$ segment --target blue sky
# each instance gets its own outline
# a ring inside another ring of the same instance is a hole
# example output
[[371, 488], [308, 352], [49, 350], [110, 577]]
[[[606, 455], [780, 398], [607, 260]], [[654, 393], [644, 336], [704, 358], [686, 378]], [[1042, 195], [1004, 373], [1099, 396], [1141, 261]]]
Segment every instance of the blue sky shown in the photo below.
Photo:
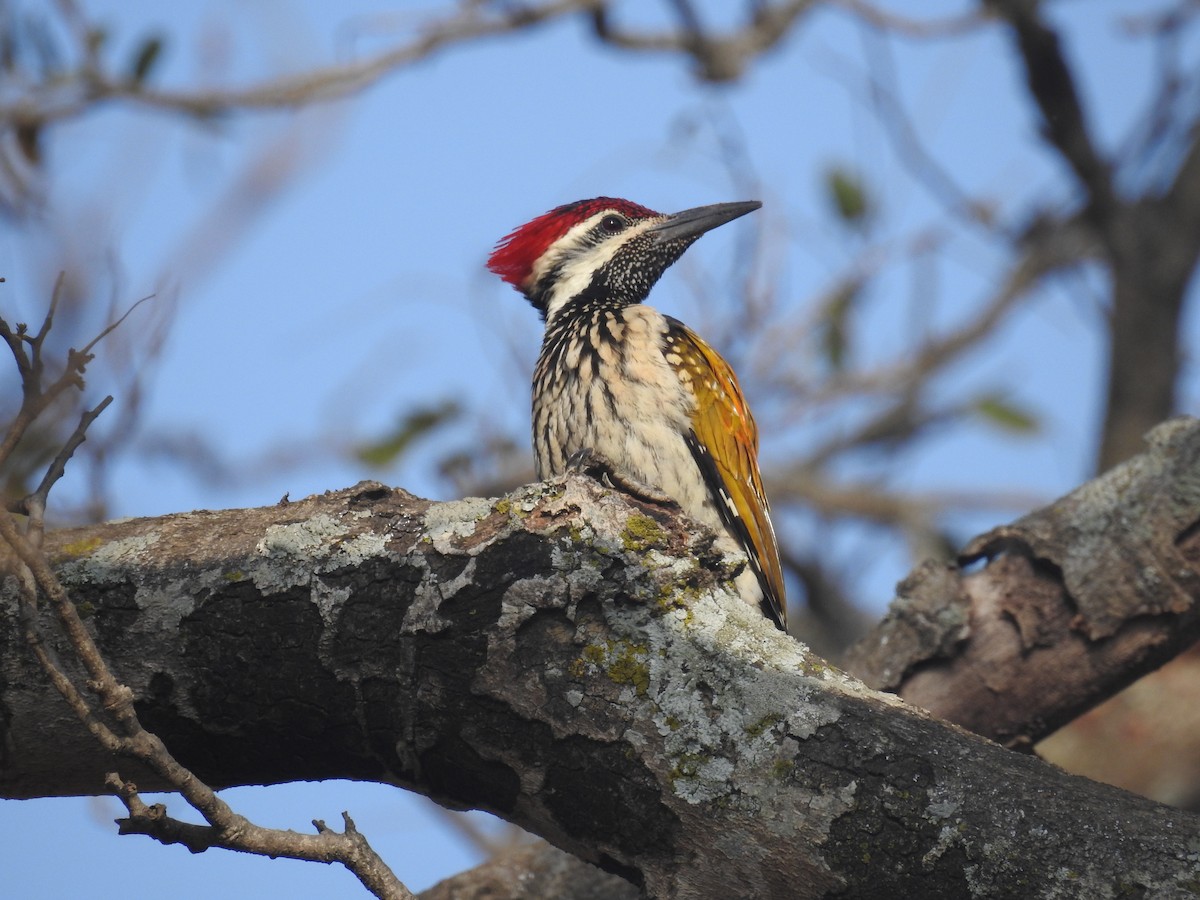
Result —
[[[773, 238], [784, 308], [804, 310], [840, 275], [858, 247], [827, 214], [820, 173], [834, 163], [861, 169], [880, 208], [878, 230], [896, 239], [946, 219], [938, 202], [909, 176], [856, 88], [869, 58], [892, 61], [890, 77], [925, 145], [969, 193], [983, 193], [1014, 223], [1039, 203], [1069, 202], [1059, 165], [1042, 148], [1008, 46], [996, 31], [952, 41], [877, 41], [843, 13], [815, 13], [735, 86], [698, 88], [685, 61], [599, 49], [574, 21], [451, 50], [385, 80], [358, 97], [300, 114], [272, 113], [202, 126], [119, 105], [62, 127], [50, 144], [55, 175], [46, 229], [84, 251], [94, 233], [110, 235], [100, 250], [118, 260], [121, 293], [131, 301], [152, 292], [178, 305], [164, 351], [149, 371], [144, 433], [200, 434], [249, 477], [214, 487], [172, 466], [130, 457], [116, 471], [116, 515], [151, 515], [201, 508], [263, 505], [376, 477], [433, 498], [449, 496], [427, 452], [386, 471], [369, 470], [329, 445], [335, 435], [345, 448], [380, 431], [416, 402], [463, 396], [495, 426], [522, 439], [528, 416], [528, 376], [540, 337], [536, 317], [518, 295], [482, 270], [489, 248], [514, 226], [564, 201], [601, 194], [623, 196], [665, 211], [724, 200], [763, 199], [762, 225]], [[1104, 370], [1101, 315], [1075, 281], [1052, 286], [1011, 320], [987, 353], [957, 368], [946, 392], [1000, 388], [1043, 418], [1041, 438], [1021, 441], [985, 428], [960, 430], [890, 464], [888, 482], [912, 490], [990, 488], [1052, 498], [1088, 477]], [[199, 857], [113, 832], [114, 800], [0, 802], [0, 868], [24, 898], [115, 895], [135, 881], [181, 898], [223, 896], [353, 897], [361, 890], [341, 869], [209, 853]], [[169, 39], [158, 85], [194, 85], [203, 59], [226, 59], [228, 84], [332, 62], [395, 41], [368, 28], [378, 7], [368, 2], [80, 2], [109, 24], [118, 54], [157, 30]], [[391, 788], [337, 783], [228, 791], [236, 808], [263, 823], [304, 830], [313, 817], [335, 822], [345, 807], [408, 886], [420, 890], [477, 858], [417, 800]], [[1145, 10], [1141, 2], [1056, 4], [1093, 118], [1110, 149], [1126, 135], [1149, 85], [1149, 53], [1112, 26], [1114, 12]], [[946, 260], [935, 271], [937, 322], [957, 321], [984, 298], [1004, 259], [968, 228], [954, 228]], [[0, 233], [3, 305], [33, 319], [50, 290], [57, 242], [29, 233]], [[863, 356], [883, 360], [903, 351], [921, 271], [900, 266], [877, 283], [862, 314]], [[698, 308], [687, 278], [720, 277], [747, 233], [738, 224], [706, 237], [656, 290], [653, 302], [697, 326], [720, 312]], [[283, 157], [302, 174], [239, 231], [207, 224], [206, 209], [234, 202], [244, 162], [260, 152], [270, 159], [257, 184], [271, 181]], [[871, 546], [869, 528], [840, 551], [873, 557], [879, 605], [909, 566], [901, 548]], [[753, 185], [733, 177], [721, 156], [721, 136], [732, 132], [751, 167]], [[763, 434], [764, 458], [785, 459], [803, 437], [803, 423], [783, 435]], [[302, 452], [325, 447], [302, 467], [258, 465], [264, 454], [283, 447]], [[155, 313], [142, 309], [121, 330], [124, 341], [145, 337]], [[930, 15], [971, 5], [944, 1], [889, 6]], [[72, 862], [47, 879], [48, 847], [71, 847]], [[97, 399], [117, 383], [98, 366], [88, 396]], [[392, 20], [412, 22], [430, 5], [394, 5]], [[472, 439], [465, 425], [446, 437], [446, 446]], [[1198, 397], [1194, 368], [1184, 386], [1189, 405]], [[812, 526], [797, 522], [791, 538], [805, 541]], [[1189, 346], [1200, 345], [1193, 313]]]

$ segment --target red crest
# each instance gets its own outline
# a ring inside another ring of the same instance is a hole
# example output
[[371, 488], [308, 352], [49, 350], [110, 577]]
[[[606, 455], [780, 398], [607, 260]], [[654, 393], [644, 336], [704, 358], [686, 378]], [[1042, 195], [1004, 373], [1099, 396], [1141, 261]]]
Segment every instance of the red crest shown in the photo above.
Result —
[[600, 197], [574, 202], [560, 206], [536, 218], [507, 235], [498, 242], [487, 263], [488, 269], [519, 289], [528, 278], [536, 262], [550, 246], [574, 226], [601, 211], [612, 210], [634, 219], [657, 217], [659, 213], [627, 200], [605, 197]]

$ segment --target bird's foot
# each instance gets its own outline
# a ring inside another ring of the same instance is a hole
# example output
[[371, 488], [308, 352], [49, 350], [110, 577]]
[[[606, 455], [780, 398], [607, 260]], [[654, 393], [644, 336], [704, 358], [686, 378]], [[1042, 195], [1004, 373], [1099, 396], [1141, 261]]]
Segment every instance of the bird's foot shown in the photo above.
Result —
[[607, 457], [588, 447], [580, 450], [571, 455], [566, 462], [566, 471], [589, 475], [607, 486], [614, 488], [643, 501], [665, 507], [677, 507], [678, 503], [672, 497], [661, 490], [623, 473]]

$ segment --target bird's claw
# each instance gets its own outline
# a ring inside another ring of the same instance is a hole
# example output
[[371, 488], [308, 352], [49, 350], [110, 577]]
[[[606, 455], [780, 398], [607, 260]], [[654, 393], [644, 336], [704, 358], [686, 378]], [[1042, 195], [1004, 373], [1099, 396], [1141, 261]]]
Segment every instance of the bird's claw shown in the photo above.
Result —
[[589, 475], [609, 487], [614, 488], [643, 501], [665, 507], [678, 507], [678, 503], [669, 495], [658, 488], [631, 477], [619, 471], [609, 458], [587, 446], [575, 452], [566, 460], [566, 471]]

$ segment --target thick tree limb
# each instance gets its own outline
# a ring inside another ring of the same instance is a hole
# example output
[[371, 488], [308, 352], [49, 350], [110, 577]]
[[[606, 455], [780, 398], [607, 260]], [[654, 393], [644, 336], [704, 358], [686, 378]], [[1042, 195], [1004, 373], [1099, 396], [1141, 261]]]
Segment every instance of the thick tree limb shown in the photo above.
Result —
[[1150, 432], [1150, 449], [1050, 506], [974, 540], [963, 552], [961, 563], [991, 559], [979, 572], [929, 562], [907, 578], [885, 620], [854, 649], [847, 664], [872, 686], [896, 692], [910, 702], [986, 736], [1014, 745], [1030, 745], [1200, 639], [1200, 419], [1177, 419]]
[[[950, 728], [827, 667], [723, 588], [737, 566], [671, 511], [636, 504], [583, 477], [521, 489], [502, 499], [435, 504], [373, 484], [273, 508], [199, 513], [107, 524], [51, 536], [48, 549], [114, 668], [138, 698], [138, 713], [186, 765], [213, 786], [346, 776], [404, 785], [456, 806], [488, 808], [664, 897], [977, 896], [1049, 895], [1110, 896], [1115, 886], [1162, 895], [1200, 876], [1190, 845], [1197, 833], [1197, 819], [1080, 779]], [[127, 763], [104, 757], [46, 684], [20, 643], [9, 595], [0, 598], [0, 664], [5, 755], [0, 765], [0, 793], [15, 796], [97, 792], [104, 771]], [[147, 789], [155, 788], [153, 773], [121, 772]]]

